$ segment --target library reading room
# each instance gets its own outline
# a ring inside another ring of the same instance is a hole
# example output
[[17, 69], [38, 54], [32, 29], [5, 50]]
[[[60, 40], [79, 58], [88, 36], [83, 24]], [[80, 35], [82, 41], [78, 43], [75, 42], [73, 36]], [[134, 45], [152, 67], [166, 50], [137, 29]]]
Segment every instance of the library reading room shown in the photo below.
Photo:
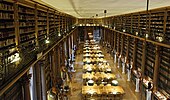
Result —
[[0, 0], [0, 100], [170, 100], [170, 0]]

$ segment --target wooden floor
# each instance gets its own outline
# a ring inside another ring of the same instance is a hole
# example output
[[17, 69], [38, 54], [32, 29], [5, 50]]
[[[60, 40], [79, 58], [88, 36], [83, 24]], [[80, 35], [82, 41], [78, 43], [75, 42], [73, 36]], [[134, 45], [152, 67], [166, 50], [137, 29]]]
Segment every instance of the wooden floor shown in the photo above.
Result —
[[[125, 96], [124, 94], [123, 100], [141, 100], [139, 95], [140, 94], [135, 92], [135, 86], [132, 82], [128, 82], [127, 79], [127, 75], [121, 73], [121, 69], [119, 69], [114, 65], [113, 58], [109, 55], [111, 54], [107, 53], [106, 49], [102, 48], [102, 49], [104, 56], [109, 63], [111, 67], [112, 66], [113, 73], [115, 74], [120, 85], [121, 86], [122, 86], [125, 91]], [[71, 84], [70, 82], [71, 90], [71, 95], [69, 95], [69, 100], [82, 100], [81, 98], [82, 96], [81, 94], [82, 84], [83, 81], [82, 78], [83, 71], [82, 73], [83, 59], [83, 54], [82, 52], [83, 44], [79, 46], [78, 49], [75, 62], [74, 64], [76, 72], [74, 73], [73, 74], [73, 78]]]

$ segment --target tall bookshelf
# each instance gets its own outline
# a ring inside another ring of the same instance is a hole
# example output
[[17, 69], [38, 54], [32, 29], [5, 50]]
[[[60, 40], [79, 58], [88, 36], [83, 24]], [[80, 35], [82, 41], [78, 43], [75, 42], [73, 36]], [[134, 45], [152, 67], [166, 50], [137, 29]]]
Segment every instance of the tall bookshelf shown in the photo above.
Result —
[[163, 92], [163, 91], [167, 93], [168, 94], [170, 94], [170, 88], [166, 88], [169, 87], [170, 87], [170, 66], [169, 68], [170, 64], [170, 55], [169, 51], [170, 53], [170, 48], [161, 47], [160, 60], [159, 77], [158, 75], [158, 89]]
[[159, 40], [157, 38], [161, 36], [162, 38], [164, 35], [164, 27], [163, 29], [164, 25], [164, 13], [166, 12], [162, 11], [151, 11], [150, 18], [150, 30], [151, 38], [154, 40]]
[[116, 51], [119, 52], [120, 55], [120, 42], [121, 38], [120, 40], [120, 34], [116, 32]]
[[15, 46], [15, 33], [14, 18], [14, 7], [13, 3], [9, 2], [2, 1], [0, 4], [0, 9], [1, 7], [0, 12], [0, 39], [1, 37], [0, 44], [0, 50], [8, 49], [9, 48], [13, 46]]
[[[149, 20], [148, 15], [145, 13], [140, 13], [139, 17], [140, 15], [139, 26], [139, 35], [140, 37], [144, 37], [145, 33], [146, 35], [146, 31], [147, 25], [145, 24], [149, 23], [147, 21]], [[148, 18], [148, 19], [147, 20], [147, 18]]]
[[133, 37], [129, 37], [129, 50], [128, 57], [129, 61], [133, 59], [133, 55], [134, 45], [134, 38]]
[[32, 51], [35, 47], [36, 43], [35, 42], [35, 13], [34, 15], [35, 11], [34, 6], [33, 4], [29, 6], [26, 6], [20, 3], [19, 2], [18, 6], [19, 26], [20, 43], [21, 44], [20, 46], [22, 47], [22, 51], [25, 50]]
[[143, 41], [141, 40], [137, 40], [137, 44], [136, 57], [136, 67], [138, 70], [138, 67], [141, 71], [142, 58], [142, 53]]
[[156, 51], [155, 45], [151, 43], [147, 43], [146, 51], [146, 55], [145, 66], [145, 75], [151, 78], [152, 80], [153, 78], [154, 69], [155, 63], [155, 53], [156, 55], [155, 49]]
[[40, 45], [43, 44], [44, 44], [44, 42], [47, 37], [47, 16], [48, 18], [47, 13], [47, 8], [40, 5], [38, 5], [37, 10], [38, 24], [38, 40]]
[[167, 15], [165, 15], [167, 19], [166, 22], [166, 33], [165, 31], [166, 35], [165, 33], [165, 39], [169, 44], [170, 42], [170, 10], [168, 10], [167, 13]]
[[139, 14], [138, 13], [134, 13], [133, 15], [132, 13], [132, 33], [135, 34], [137, 32], [139, 32], [138, 25], [139, 27], [139, 22], [138, 24], [139, 20]]
[[55, 17], [54, 13], [55, 14], [54, 10], [49, 10], [48, 13], [49, 27], [49, 37], [50, 39], [55, 37], [56, 36], [55, 29], [56, 25], [55, 27], [55, 20], [54, 22]]
[[16, 49], [16, 43], [15, 30], [16, 26], [15, 28], [14, 13], [14, 8], [15, 8], [12, 1], [10, 2], [5, 1], [1, 1], [0, 4], [0, 85], [2, 85], [4, 80], [5, 80], [5, 76], [10, 74], [5, 73], [8, 72], [9, 70], [9, 69], [5, 67], [10, 65], [8, 64], [11, 64], [11, 62], [14, 58], [11, 56], [17, 52]]
[[126, 16], [122, 16], [121, 20], [122, 20], [121, 26], [121, 30], [122, 32], [125, 31], [126, 33], [126, 30], [127, 18]]
[[57, 34], [56, 32], [57, 36], [60, 31], [60, 25], [59, 27], [60, 23], [59, 13], [57, 12], [55, 12], [55, 27]]
[[59, 19], [60, 25], [59, 23], [60, 29], [60, 34], [63, 34], [63, 26], [62, 28], [63, 22], [63, 18], [62, 20], [63, 17], [62, 16], [64, 15], [60, 14]]
[[124, 35], [123, 47], [123, 51], [122, 54], [124, 58], [126, 56], [127, 46], [127, 36]]
[[22, 82], [18, 81], [15, 83], [5, 92], [5, 96], [3, 96], [1, 97], [0, 95], [1, 100], [12, 100], [10, 99], [15, 100], [23, 100], [22, 86]]
[[131, 16], [133, 16], [131, 14], [127, 14], [126, 17], [126, 23], [125, 28], [127, 33], [132, 33], [131, 27], [132, 28], [131, 26], [132, 22], [132, 20]]
[[53, 57], [49, 54], [46, 55], [48, 56], [46, 56], [44, 61], [42, 62], [44, 62], [45, 74], [45, 80], [46, 86], [46, 90], [50, 90], [52, 83], [51, 85], [52, 82], [52, 80], [51, 77], [52, 79], [51, 74], [52, 76], [51, 72], [52, 72], [51, 68], [52, 60], [51, 62], [52, 58], [50, 57]]
[[122, 20], [121, 17], [122, 16], [116, 16], [115, 19], [115, 29], [121, 31], [122, 23], [122, 21], [120, 20]]

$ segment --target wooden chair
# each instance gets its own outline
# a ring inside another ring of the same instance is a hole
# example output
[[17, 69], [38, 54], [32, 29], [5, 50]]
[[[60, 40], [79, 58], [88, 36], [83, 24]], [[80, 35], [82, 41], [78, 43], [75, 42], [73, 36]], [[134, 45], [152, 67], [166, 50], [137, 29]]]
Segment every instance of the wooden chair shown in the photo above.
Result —
[[108, 96], [106, 92], [102, 92], [101, 97], [102, 100], [107, 100], [108, 98]]
[[86, 81], [83, 81], [83, 85], [86, 86], [87, 85]]
[[86, 93], [85, 95], [85, 99], [90, 99], [91, 98], [91, 94], [90, 93]]
[[114, 100], [114, 96], [115, 97], [113, 93], [111, 92], [109, 92], [108, 95], [108, 99], [110, 100]]
[[119, 92], [117, 92], [114, 98], [114, 100], [122, 100], [122, 94]]

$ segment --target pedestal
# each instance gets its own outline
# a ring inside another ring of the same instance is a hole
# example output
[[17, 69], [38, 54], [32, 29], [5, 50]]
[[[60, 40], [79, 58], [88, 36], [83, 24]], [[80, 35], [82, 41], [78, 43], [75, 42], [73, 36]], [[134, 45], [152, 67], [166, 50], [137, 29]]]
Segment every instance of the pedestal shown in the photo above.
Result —
[[138, 78], [136, 78], [136, 87], [135, 92], [139, 92], [139, 85], [140, 79]]
[[128, 70], [128, 75], [127, 73], [128, 77], [127, 81], [130, 81], [131, 75], [131, 70]]
[[122, 66], [122, 72], [124, 75], [125, 71], [125, 63], [123, 61]]
[[147, 89], [146, 92], [147, 93], [146, 96], [146, 100], [151, 100], [151, 96], [152, 92], [151, 91]]

